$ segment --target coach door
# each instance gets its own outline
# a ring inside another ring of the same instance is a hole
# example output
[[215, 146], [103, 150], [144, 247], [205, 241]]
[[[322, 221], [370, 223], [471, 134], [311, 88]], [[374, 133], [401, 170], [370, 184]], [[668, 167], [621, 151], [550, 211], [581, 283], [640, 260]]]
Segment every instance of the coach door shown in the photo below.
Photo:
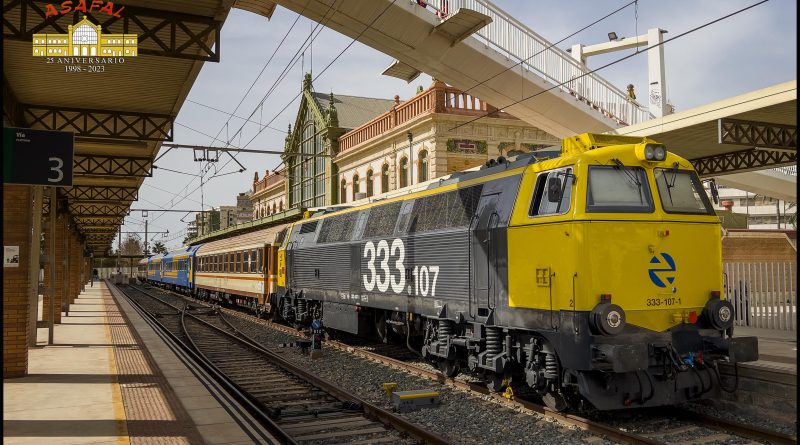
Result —
[[499, 218], [496, 208], [499, 197], [499, 193], [482, 196], [471, 228], [471, 246], [473, 290], [471, 299], [470, 314], [480, 320], [485, 320], [489, 313], [496, 305], [496, 279], [497, 242], [493, 239], [494, 235], [493, 231], [497, 226]]

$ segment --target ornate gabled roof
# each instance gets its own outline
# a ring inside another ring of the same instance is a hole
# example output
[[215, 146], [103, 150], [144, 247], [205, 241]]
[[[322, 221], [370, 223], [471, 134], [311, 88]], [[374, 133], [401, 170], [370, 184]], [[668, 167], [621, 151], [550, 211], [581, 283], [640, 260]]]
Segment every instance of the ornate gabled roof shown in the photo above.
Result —
[[[392, 99], [381, 99], [337, 94], [333, 94], [333, 103], [338, 115], [339, 127], [343, 129], [352, 129], [357, 127], [390, 110], [395, 103]], [[330, 102], [331, 94], [329, 93], [312, 92], [311, 94], [320, 110], [323, 114], [327, 114], [328, 107]]]

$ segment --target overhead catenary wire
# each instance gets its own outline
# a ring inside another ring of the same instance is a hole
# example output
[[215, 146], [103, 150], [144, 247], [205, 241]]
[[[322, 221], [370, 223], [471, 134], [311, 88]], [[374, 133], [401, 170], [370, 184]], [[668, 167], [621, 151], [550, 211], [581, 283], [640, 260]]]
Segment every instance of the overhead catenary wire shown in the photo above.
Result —
[[[770, 0], [763, 0], [708, 22], [683, 32], [656, 44], [647, 46], [644, 51], [631, 53], [597, 68], [590, 70], [567, 81], [561, 82], [539, 92], [510, 103], [500, 108], [502, 110], [539, 96], [552, 90], [563, 86], [570, 82], [580, 79], [631, 58], [644, 53], [651, 49], [658, 47], [724, 20], [744, 12], [769, 1]], [[450, 128], [448, 131], [452, 131], [477, 121], [484, 118], [489, 117], [492, 113], [488, 112]]]
[[[235, 134], [227, 138], [226, 145], [230, 145], [230, 141], [235, 138], [243, 129], [246, 124], [274, 91], [279, 83], [283, 80], [291, 69], [299, 60], [298, 56], [305, 47], [309, 40], [317, 37], [321, 31], [317, 32], [316, 36], [313, 34], [326, 19], [327, 15], [332, 9], [335, 2], [333, 2], [328, 9], [321, 20], [305, 40], [300, 46], [292, 57], [276, 80], [259, 103], [253, 110], [246, 120]], [[214, 139], [215, 137], [177, 122], [176, 124]], [[193, 179], [179, 192], [172, 195], [176, 197], [189, 187], [196, 180]], [[235, 155], [230, 155], [229, 159], [219, 170], [228, 165], [232, 160], [238, 163], [235, 159]], [[215, 174], [208, 180], [231, 173], [219, 174], [215, 169]], [[260, 127], [259, 134], [272, 123], [273, 119], [265, 126]], [[186, 194], [187, 197], [198, 190], [196, 189]], [[201, 176], [201, 184], [200, 189], [202, 194], [202, 186], [204, 183]], [[226, 122], [223, 128], [227, 128], [229, 122]], [[244, 166], [242, 166], [242, 172], [244, 170]], [[241, 171], [231, 172], [238, 173]]]
[[[390, 4], [385, 7], [356, 37], [352, 39], [350, 43], [329, 63], [322, 70], [320, 73], [313, 77], [312, 82], [317, 80], [320, 77], [345, 53], [365, 32], [371, 28], [374, 24], [397, 0], [393, 0]], [[302, 94], [302, 90], [294, 96], [266, 125], [270, 124], [288, 108]], [[242, 147], [245, 148], [257, 138], [263, 130], [262, 128]], [[229, 162], [221, 166], [220, 170], [224, 169], [224, 168]]]

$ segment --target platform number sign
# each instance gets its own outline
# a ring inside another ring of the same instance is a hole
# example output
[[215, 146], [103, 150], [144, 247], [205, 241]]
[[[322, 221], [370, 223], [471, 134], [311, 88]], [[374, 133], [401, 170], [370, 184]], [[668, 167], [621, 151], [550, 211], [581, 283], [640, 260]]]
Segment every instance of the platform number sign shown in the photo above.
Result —
[[68, 187], [73, 185], [74, 134], [69, 132], [37, 130], [26, 128], [3, 128], [3, 184], [43, 185], [47, 186]]

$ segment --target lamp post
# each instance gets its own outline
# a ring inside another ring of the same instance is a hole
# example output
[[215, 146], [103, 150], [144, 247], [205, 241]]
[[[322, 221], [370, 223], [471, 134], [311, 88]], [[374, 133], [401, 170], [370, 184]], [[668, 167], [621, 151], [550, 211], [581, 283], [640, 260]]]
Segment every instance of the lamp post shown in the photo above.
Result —
[[409, 175], [410, 177], [409, 182], [409, 186], [413, 185], [414, 180], [413, 177], [413, 167], [414, 163], [413, 158], [413, 136], [411, 132], [407, 132], [407, 136], [409, 143], [409, 149], [410, 153], [409, 158]]

